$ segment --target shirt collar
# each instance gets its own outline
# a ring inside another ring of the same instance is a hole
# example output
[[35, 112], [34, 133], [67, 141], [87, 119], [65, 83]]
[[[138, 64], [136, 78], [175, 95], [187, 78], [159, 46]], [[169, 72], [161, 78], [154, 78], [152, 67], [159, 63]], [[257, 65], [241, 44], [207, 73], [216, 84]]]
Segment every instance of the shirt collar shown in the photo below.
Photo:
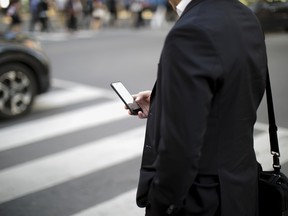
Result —
[[181, 16], [186, 7], [191, 1], [192, 0], [181, 0], [180, 2], [176, 7], [176, 11], [179, 17]]

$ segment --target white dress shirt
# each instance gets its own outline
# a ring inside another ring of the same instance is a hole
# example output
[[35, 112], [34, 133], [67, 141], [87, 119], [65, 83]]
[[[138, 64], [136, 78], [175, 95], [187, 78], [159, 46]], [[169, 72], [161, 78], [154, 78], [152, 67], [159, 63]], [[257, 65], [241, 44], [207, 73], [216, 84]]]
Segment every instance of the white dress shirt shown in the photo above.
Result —
[[176, 7], [176, 11], [179, 17], [180, 17], [187, 6], [191, 1], [192, 0], [181, 0], [180, 2]]

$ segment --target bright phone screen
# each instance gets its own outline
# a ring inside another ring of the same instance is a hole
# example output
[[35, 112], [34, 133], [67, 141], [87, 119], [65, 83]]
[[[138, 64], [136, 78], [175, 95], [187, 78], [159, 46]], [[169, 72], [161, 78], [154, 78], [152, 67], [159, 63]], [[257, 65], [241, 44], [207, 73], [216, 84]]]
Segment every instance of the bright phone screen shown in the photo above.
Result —
[[123, 85], [121, 82], [117, 82], [112, 84], [113, 86], [122, 98], [127, 104], [132, 104], [134, 101], [133, 97], [131, 95], [128, 91]]

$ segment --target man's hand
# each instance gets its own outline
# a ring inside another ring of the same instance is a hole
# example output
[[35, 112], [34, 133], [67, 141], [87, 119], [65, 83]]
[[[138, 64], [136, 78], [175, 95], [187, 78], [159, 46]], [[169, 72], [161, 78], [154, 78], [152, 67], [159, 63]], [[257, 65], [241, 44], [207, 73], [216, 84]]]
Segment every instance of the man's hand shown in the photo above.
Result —
[[[141, 92], [137, 93], [139, 94], [132, 95], [134, 99], [137, 103], [142, 109], [143, 110], [138, 112], [138, 117], [141, 119], [147, 118], [148, 116], [150, 103], [150, 99], [151, 91], [143, 91]], [[127, 112], [131, 115], [133, 114], [129, 111]], [[125, 109], [128, 109], [126, 106]]]

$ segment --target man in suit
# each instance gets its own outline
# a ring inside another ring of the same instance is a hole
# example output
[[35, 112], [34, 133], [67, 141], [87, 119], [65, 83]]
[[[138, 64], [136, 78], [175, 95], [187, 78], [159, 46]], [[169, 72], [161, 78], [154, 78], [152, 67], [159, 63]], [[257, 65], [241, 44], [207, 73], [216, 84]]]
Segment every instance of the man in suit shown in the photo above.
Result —
[[190, 216], [257, 216], [258, 212], [257, 208], [258, 200], [257, 163], [253, 145], [253, 129], [256, 118], [256, 112], [265, 90], [267, 63], [266, 50], [263, 33], [259, 24], [253, 13], [245, 6], [236, 0], [171, 0], [171, 5], [179, 13], [180, 17], [167, 35], [159, 62], [157, 80], [152, 91], [141, 92], [133, 96], [144, 111], [138, 113], [139, 118], [148, 118], [137, 196], [137, 203], [139, 207], [146, 207], [146, 216], [162, 216], [167, 215]]

